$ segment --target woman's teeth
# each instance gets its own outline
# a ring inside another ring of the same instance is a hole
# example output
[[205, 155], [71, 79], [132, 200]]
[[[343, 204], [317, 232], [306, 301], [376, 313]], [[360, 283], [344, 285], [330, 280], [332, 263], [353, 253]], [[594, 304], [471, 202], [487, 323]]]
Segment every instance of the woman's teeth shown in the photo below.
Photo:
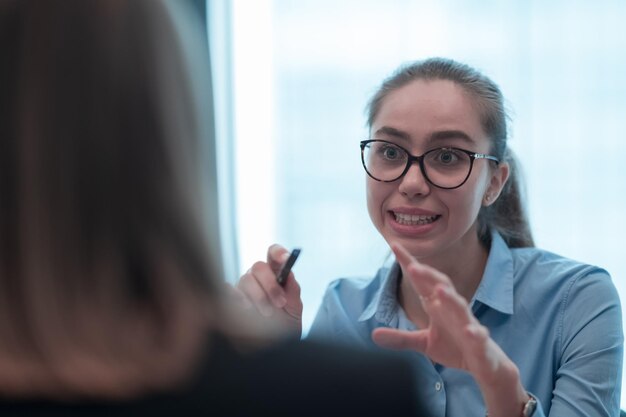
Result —
[[406, 214], [394, 213], [395, 219], [397, 223], [405, 225], [422, 225], [431, 223], [435, 221], [438, 217], [437, 215], [428, 216], [422, 215], [410, 215]]

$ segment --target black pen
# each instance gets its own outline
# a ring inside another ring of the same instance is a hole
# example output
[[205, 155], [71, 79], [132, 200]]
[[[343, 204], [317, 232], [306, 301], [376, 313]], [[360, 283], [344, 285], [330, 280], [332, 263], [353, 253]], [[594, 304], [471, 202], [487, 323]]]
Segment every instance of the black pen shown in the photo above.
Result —
[[282, 267], [280, 271], [277, 275], [277, 281], [279, 285], [284, 286], [286, 282], [288, 276], [301, 251], [301, 248], [295, 248], [291, 253], [288, 259]]

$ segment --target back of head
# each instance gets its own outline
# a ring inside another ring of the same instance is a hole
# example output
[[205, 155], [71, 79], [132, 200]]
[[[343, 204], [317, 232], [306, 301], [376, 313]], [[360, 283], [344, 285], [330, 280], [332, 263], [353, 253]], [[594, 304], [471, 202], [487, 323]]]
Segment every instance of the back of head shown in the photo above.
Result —
[[478, 231], [480, 240], [488, 244], [491, 238], [490, 231], [495, 230], [499, 232], [510, 247], [520, 247], [533, 246], [534, 244], [523, 202], [522, 189], [519, 166], [513, 153], [507, 145], [507, 115], [502, 94], [497, 84], [477, 70], [467, 65], [450, 59], [440, 58], [432, 58], [414, 62], [403, 66], [385, 80], [370, 100], [367, 107], [367, 124], [371, 127], [384, 101], [388, 94], [416, 80], [448, 80], [458, 85], [470, 94], [481, 118], [483, 129], [491, 141], [491, 153], [501, 161], [508, 163], [510, 167], [510, 176], [500, 196], [492, 205], [482, 208], [478, 217], [479, 226]]
[[185, 375], [211, 313], [211, 300], [216, 291], [202, 217], [199, 179], [202, 129], [197, 110], [179, 21], [184, 3], [153, 0], [7, 0], [0, 3], [0, 130], [0, 363], [0, 393], [23, 394], [54, 394], [125, 395], [170, 384]]

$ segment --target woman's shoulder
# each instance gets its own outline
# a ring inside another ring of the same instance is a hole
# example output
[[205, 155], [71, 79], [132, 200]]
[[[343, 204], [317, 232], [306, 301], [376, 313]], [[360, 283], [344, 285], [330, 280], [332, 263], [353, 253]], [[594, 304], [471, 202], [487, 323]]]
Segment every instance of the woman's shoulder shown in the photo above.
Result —
[[578, 279], [585, 276], [591, 276], [601, 279], [606, 279], [610, 281], [610, 275], [605, 269], [598, 266], [555, 253], [549, 250], [533, 247], [528, 248], [517, 248], [511, 249], [511, 254], [516, 275], [532, 273], [548, 276], [554, 279]]
[[410, 367], [404, 358], [391, 353], [375, 352], [318, 342], [287, 340], [252, 349], [243, 349], [219, 333], [212, 333], [207, 340], [207, 345], [192, 378], [172, 389], [129, 398], [94, 400], [50, 400], [28, 399], [12, 400], [0, 398], [0, 415], [32, 417], [55, 416], [142, 416], [203, 415], [237, 417], [242, 416], [307, 416], [332, 415], [353, 416], [400, 415], [420, 415], [414, 395], [417, 389]]
[[619, 305], [619, 297], [614, 284], [608, 271], [598, 266], [561, 255], [547, 250], [536, 248], [511, 249], [513, 264], [513, 269], [516, 292], [525, 296], [533, 295], [533, 299], [540, 300], [545, 296], [555, 301], [559, 300], [560, 308], [579, 308], [578, 303], [583, 303], [587, 306], [602, 304]]

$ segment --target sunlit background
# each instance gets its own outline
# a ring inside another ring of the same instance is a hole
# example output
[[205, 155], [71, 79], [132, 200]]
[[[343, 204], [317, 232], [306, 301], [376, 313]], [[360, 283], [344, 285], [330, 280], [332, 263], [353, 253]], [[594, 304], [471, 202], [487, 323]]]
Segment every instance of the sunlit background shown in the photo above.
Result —
[[480, 69], [499, 84], [507, 100], [511, 118], [511, 145], [524, 167], [531, 222], [538, 247], [605, 268], [611, 273], [623, 300], [626, 296], [626, 252], [623, 241], [626, 234], [626, 39], [626, 3], [622, 0], [583, 1], [569, 0], [468, 1], [369, 0], [229, 0], [208, 2], [220, 158], [222, 210], [229, 280], [233, 281], [255, 261], [264, 258], [267, 246], [276, 241], [289, 248], [302, 247], [302, 254], [294, 270], [302, 287], [305, 331], [309, 328], [328, 282], [343, 276], [372, 276], [388, 254], [387, 246], [370, 223], [365, 206], [365, 175], [360, 164], [358, 142], [366, 137], [364, 105], [381, 81], [402, 63], [432, 56], [452, 57]]

